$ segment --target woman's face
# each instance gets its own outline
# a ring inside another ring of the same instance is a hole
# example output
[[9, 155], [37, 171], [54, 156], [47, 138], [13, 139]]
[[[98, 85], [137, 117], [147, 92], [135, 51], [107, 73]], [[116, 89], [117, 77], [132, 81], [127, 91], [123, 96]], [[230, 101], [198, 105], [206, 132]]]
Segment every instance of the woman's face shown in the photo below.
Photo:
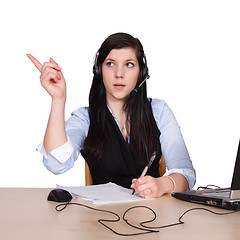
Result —
[[134, 88], [137, 82], [139, 74], [139, 70], [140, 70], [138, 61], [136, 55], [135, 50], [129, 47], [128, 48], [112, 49], [104, 61], [102, 65], [102, 72], [103, 82], [105, 86], [107, 102], [112, 101], [121, 101], [125, 102], [130, 93]]

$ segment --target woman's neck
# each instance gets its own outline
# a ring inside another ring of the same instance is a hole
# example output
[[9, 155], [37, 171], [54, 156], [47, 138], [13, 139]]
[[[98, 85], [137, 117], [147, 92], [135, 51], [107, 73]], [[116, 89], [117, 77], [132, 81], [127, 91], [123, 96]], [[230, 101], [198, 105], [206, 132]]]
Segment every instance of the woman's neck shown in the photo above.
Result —
[[128, 142], [130, 130], [130, 124], [128, 120], [127, 122], [127, 114], [124, 110], [124, 103], [120, 101], [115, 102], [111, 102], [107, 101], [107, 104], [110, 109], [112, 112], [112, 113], [117, 120], [120, 130], [126, 142]]
[[124, 110], [124, 102], [120, 101], [107, 101], [107, 104], [108, 106], [111, 110], [113, 114], [117, 119], [120, 123], [126, 122], [126, 112]]

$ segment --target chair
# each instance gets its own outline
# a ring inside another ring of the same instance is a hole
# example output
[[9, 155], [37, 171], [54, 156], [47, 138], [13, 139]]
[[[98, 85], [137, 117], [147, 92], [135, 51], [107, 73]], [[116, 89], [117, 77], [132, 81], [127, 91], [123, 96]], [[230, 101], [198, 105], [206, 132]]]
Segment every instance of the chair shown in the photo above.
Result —
[[[92, 179], [89, 169], [87, 162], [85, 160], [85, 184], [86, 186], [91, 185], [92, 185]], [[161, 157], [159, 165], [159, 170], [160, 176], [163, 176], [166, 171], [166, 165], [164, 160], [163, 157]]]

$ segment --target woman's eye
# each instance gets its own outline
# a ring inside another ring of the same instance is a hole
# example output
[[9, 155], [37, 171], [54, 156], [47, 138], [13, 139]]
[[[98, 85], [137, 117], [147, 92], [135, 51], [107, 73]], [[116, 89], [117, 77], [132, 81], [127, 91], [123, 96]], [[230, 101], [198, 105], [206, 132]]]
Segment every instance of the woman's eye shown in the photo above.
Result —
[[111, 67], [115, 65], [114, 64], [113, 62], [107, 62], [107, 64], [106, 62], [107, 66]]
[[134, 64], [130, 62], [126, 64], [128, 65], [127, 66], [130, 68], [134, 67]]

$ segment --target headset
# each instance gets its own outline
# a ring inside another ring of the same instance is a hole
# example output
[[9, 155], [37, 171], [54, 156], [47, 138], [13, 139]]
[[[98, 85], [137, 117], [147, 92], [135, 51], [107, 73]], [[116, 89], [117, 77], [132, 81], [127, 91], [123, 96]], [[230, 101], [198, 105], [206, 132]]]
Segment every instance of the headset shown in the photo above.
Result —
[[[148, 71], [147, 62], [145, 54], [144, 53], [143, 59], [143, 63], [142, 76], [141, 78], [142, 80], [139, 85], [132, 90], [130, 94], [131, 96], [135, 96], [138, 92], [138, 90], [139, 90], [146, 80], [150, 78]], [[93, 73], [96, 78], [100, 78], [102, 73], [102, 65], [99, 61], [99, 52], [97, 52], [95, 58], [93, 69]]]

